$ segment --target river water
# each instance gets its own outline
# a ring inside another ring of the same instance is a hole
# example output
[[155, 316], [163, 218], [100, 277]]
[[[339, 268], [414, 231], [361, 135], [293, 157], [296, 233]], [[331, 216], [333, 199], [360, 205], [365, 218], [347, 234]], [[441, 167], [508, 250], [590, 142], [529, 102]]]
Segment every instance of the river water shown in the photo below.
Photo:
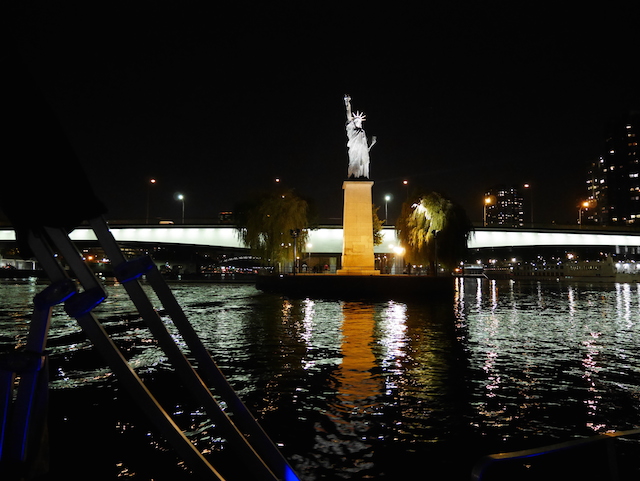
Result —
[[[451, 303], [353, 302], [316, 299], [291, 300], [265, 294], [246, 284], [172, 284], [173, 291], [220, 368], [304, 481], [341, 479], [468, 479], [473, 464], [485, 454], [529, 448], [615, 430], [625, 430], [640, 426], [640, 284], [547, 282], [475, 279], [457, 279], [455, 301]], [[49, 340], [51, 377], [50, 424], [52, 474], [67, 479], [190, 479], [188, 473], [112, 375], [73, 320], [56, 307]], [[206, 416], [188, 399], [163, 355], [136, 314], [121, 285], [108, 285], [109, 298], [94, 310], [114, 340], [153, 391], [203, 451], [232, 479], [237, 466]], [[0, 282], [0, 351], [24, 344], [33, 296], [45, 286], [35, 282]], [[622, 452], [640, 458], [640, 443], [636, 441], [622, 441]]]

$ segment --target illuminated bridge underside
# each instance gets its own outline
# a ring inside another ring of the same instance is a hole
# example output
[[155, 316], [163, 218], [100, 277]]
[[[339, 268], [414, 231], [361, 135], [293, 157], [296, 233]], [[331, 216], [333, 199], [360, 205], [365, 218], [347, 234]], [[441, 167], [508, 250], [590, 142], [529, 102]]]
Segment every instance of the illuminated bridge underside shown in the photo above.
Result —
[[[588, 231], [582, 232], [578, 231], [506, 229], [496, 230], [478, 228], [468, 243], [469, 248], [490, 248], [516, 246], [620, 246], [635, 247], [640, 246], [640, 233], [612, 233]], [[153, 244], [175, 244], [235, 248], [242, 248], [234, 226], [112, 226], [111, 230], [118, 242]], [[314, 253], [340, 254], [342, 250], [342, 227], [325, 227], [310, 232], [307, 252]], [[375, 253], [390, 253], [398, 243], [393, 227], [383, 228], [383, 243], [374, 248]], [[90, 229], [80, 228], [71, 233], [71, 238], [75, 241], [94, 241], [95, 237]], [[13, 230], [3, 227], [0, 231], [0, 241], [15, 240]]]
[[640, 233], [615, 233], [593, 232], [563, 231], [546, 231], [520, 230], [516, 229], [510, 230], [487, 230], [477, 230], [468, 244], [469, 248], [483, 248], [517, 246], [565, 246], [569, 247], [586, 246], [624, 246], [631, 247], [640, 245]]

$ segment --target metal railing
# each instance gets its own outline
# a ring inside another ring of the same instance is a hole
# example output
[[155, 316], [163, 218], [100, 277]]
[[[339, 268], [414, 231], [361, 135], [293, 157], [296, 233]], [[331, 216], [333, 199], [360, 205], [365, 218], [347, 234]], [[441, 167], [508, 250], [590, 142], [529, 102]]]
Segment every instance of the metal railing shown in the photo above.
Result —
[[[106, 331], [92, 310], [108, 296], [107, 290], [91, 270], [64, 229], [44, 227], [42, 235], [34, 230], [28, 233], [29, 245], [51, 281], [50, 285], [34, 298], [34, 312], [24, 355], [0, 358], [0, 479], [33, 479], [32, 474], [47, 474], [45, 469], [37, 472], [47, 451], [45, 431], [46, 396], [48, 380], [46, 376], [46, 342], [53, 306], [64, 303], [66, 312], [77, 321], [84, 332], [141, 409], [191, 470], [202, 480], [223, 480], [223, 477], [176, 423], [172, 415], [162, 406]], [[235, 465], [241, 478], [248, 473], [254, 480], [291, 481], [298, 479], [293, 469], [228, 382], [204, 345], [150, 256], [127, 258], [115, 240], [105, 220], [101, 217], [90, 220], [91, 228], [114, 267], [114, 274], [125, 290], [192, 398], [202, 407], [229, 446], [242, 462]], [[196, 362], [197, 368], [190, 361], [156, 309], [139, 281], [144, 276]], [[54, 253], [54, 248], [59, 251], [73, 273], [73, 279]], [[17, 393], [12, 392], [17, 383]]]
[[501, 463], [510, 461], [525, 460], [529, 462], [530, 458], [534, 458], [574, 450], [598, 443], [603, 443], [606, 451], [607, 465], [609, 480], [613, 481], [617, 481], [621, 480], [618, 465], [616, 449], [614, 442], [617, 438], [623, 438], [633, 436], [640, 434], [640, 428], [630, 430], [620, 431], [582, 438], [532, 449], [503, 453], [489, 455], [484, 457], [474, 466], [471, 476], [471, 481], [490, 481], [489, 477], [485, 477], [489, 468]]

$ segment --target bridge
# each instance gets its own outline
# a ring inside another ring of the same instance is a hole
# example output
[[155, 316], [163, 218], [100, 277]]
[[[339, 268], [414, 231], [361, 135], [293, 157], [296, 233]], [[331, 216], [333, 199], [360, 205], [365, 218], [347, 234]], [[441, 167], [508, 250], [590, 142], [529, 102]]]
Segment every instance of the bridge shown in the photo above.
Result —
[[[626, 248], [640, 254], [640, 231], [599, 230], [559, 228], [538, 229], [477, 227], [467, 246], [472, 249], [511, 247], [546, 246]], [[156, 245], [169, 244], [230, 248], [243, 248], [234, 226], [228, 225], [112, 225], [111, 231], [118, 242], [130, 244], [135, 243]], [[311, 254], [340, 254], [342, 250], [342, 226], [324, 226], [309, 232], [309, 240], [305, 251]], [[392, 253], [399, 244], [394, 227], [387, 226], [382, 229], [383, 242], [374, 248], [376, 254]], [[81, 226], [69, 235], [75, 241], [95, 241], [95, 236], [91, 230]], [[0, 227], [0, 242], [15, 241], [14, 231], [9, 227]]]

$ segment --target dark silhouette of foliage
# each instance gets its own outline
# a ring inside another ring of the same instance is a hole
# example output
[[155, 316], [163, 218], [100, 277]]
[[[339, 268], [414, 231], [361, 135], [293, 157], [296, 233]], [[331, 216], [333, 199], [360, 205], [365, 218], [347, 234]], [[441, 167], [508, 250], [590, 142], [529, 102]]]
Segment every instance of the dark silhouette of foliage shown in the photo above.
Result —
[[[256, 195], [246, 201], [236, 205], [235, 210], [236, 226], [239, 237], [245, 246], [251, 249], [252, 254], [261, 258], [264, 265], [277, 266], [293, 259], [293, 242], [296, 242], [296, 249], [298, 254], [303, 252], [307, 242], [310, 212], [311, 208], [309, 202], [296, 194], [292, 190], [288, 189], [261, 193]], [[293, 230], [298, 230], [297, 238], [292, 236]]]
[[463, 208], [438, 192], [422, 192], [409, 198], [403, 203], [401, 214], [396, 224], [397, 235], [402, 245], [405, 249], [405, 257], [407, 261], [413, 264], [429, 265], [433, 273], [437, 263], [449, 270], [453, 270], [464, 257], [467, 249], [467, 242], [473, 230], [472, 225]]

